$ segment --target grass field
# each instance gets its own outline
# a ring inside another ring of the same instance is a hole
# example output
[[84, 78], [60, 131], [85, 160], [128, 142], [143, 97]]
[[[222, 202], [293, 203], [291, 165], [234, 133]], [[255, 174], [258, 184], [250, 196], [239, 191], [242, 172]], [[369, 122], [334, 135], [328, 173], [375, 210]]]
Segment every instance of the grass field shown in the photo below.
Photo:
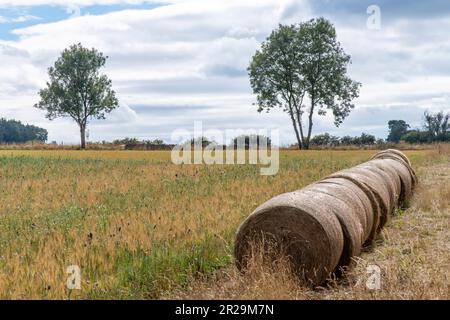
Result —
[[[234, 270], [232, 254], [234, 234], [238, 226], [255, 207], [275, 195], [300, 188], [330, 173], [368, 160], [375, 151], [285, 151], [281, 153], [279, 173], [275, 176], [261, 176], [257, 167], [252, 165], [176, 166], [170, 162], [170, 151], [74, 151], [0, 150], [0, 298], [70, 298], [127, 299], [184, 298], [450, 298], [450, 227], [450, 165], [449, 154], [437, 149], [406, 152], [417, 171], [421, 183], [410, 209], [399, 213], [384, 230], [374, 249], [364, 253], [358, 260], [356, 267], [339, 281], [322, 290], [307, 290], [297, 285], [287, 273], [252, 275], [244, 278]], [[365, 288], [366, 264], [377, 263], [383, 269], [382, 290], [372, 291]], [[77, 264], [81, 270], [82, 290], [68, 290], [66, 286], [66, 267]]]

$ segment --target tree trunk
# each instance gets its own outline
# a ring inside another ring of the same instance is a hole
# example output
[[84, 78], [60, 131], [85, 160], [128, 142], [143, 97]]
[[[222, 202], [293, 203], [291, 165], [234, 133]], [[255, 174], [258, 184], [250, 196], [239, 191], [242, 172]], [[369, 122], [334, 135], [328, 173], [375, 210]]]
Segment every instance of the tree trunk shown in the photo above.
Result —
[[84, 124], [80, 124], [80, 128], [81, 144], [81, 149], [86, 149], [86, 125]]
[[298, 130], [294, 116], [292, 111], [288, 112], [290, 113], [291, 118], [295, 133], [296, 134], [297, 142], [300, 151], [302, 148], [302, 142], [300, 138]]
[[313, 124], [312, 119], [314, 111], [314, 97], [315, 99], [314, 92], [313, 92], [311, 96], [311, 105], [310, 112], [308, 116], [308, 133], [305, 141], [304, 142], [304, 147], [307, 151], [309, 149], [309, 145], [312, 129]]
[[299, 111], [296, 112], [297, 120], [298, 124], [300, 133], [300, 145], [301, 145], [300, 149], [302, 149], [302, 144], [304, 143], [305, 139], [303, 131], [303, 128]]

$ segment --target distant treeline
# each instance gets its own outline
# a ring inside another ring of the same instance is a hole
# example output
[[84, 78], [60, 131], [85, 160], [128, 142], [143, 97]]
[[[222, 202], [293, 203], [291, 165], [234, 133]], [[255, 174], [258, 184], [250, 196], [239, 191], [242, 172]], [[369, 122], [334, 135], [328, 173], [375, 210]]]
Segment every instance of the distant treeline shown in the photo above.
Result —
[[123, 145], [126, 150], [171, 150], [175, 145], [163, 143], [165, 142], [161, 139], [147, 140], [140, 140], [136, 138], [127, 138], [129, 137], [121, 139], [117, 139], [112, 142], [113, 145]]
[[250, 134], [245, 134], [234, 137], [229, 145], [221, 144], [204, 136], [195, 139], [193, 138], [181, 144], [184, 145], [189, 145], [193, 148], [196, 144], [201, 146], [204, 148], [211, 145], [216, 145], [215, 149], [224, 149], [228, 148], [241, 149], [259, 148], [263, 149], [271, 146], [272, 142], [270, 138], [264, 135]]
[[312, 146], [328, 146], [351, 145], [371, 145], [384, 143], [384, 139], [376, 139], [375, 136], [365, 133], [363, 133], [359, 136], [351, 137], [353, 136], [347, 136], [339, 137], [331, 135], [328, 133], [324, 133], [326, 134], [317, 135], [312, 138], [310, 142]]
[[450, 113], [445, 113], [442, 111], [435, 113], [427, 112], [424, 113], [423, 120], [423, 129], [414, 129], [410, 130], [410, 125], [403, 120], [391, 120], [388, 122], [389, 130], [389, 134], [386, 141], [397, 143], [400, 141], [404, 141], [411, 144], [441, 142], [450, 142]]
[[36, 126], [30, 125], [23, 125], [20, 121], [12, 120], [7, 120], [1, 117], [0, 122], [0, 143], [4, 143], [8, 144], [13, 143], [23, 143], [31, 141], [35, 141], [44, 142], [47, 140], [48, 134], [47, 130]]
[[[128, 138], [117, 139], [109, 143], [105, 141], [102, 142], [103, 145], [110, 144], [117, 146], [123, 146], [127, 150], [170, 150], [176, 145], [165, 143], [162, 139], [146, 140], [140, 140], [136, 138]], [[271, 139], [263, 135], [256, 135], [252, 134], [250, 135], [241, 135], [234, 138], [228, 147], [241, 148], [249, 149], [250, 147], [254, 145], [258, 148], [271, 147]], [[187, 145], [193, 147], [197, 144], [202, 146], [202, 148], [212, 145], [216, 145], [216, 148], [220, 148], [217, 142], [206, 137], [203, 136], [195, 139], [194, 138], [181, 143], [181, 145]], [[222, 145], [222, 148], [226, 148], [226, 145]]]
[[402, 136], [400, 140], [411, 144], [420, 143], [446, 142], [450, 142], [450, 132], [435, 134], [432, 133], [428, 131], [414, 130], [408, 130], [408, 132]]
[[328, 146], [351, 145], [361, 146], [372, 145], [381, 145], [387, 143], [398, 143], [401, 141], [411, 144], [419, 144], [439, 142], [450, 142], [450, 113], [445, 113], [442, 111], [436, 113], [432, 113], [425, 111], [423, 118], [423, 129], [410, 129], [410, 125], [403, 120], [391, 120], [388, 122], [389, 134], [386, 140], [380, 139], [376, 139], [375, 136], [365, 133], [355, 137], [348, 136], [340, 137], [334, 136], [327, 133], [314, 136], [311, 140], [311, 145], [320, 146]]

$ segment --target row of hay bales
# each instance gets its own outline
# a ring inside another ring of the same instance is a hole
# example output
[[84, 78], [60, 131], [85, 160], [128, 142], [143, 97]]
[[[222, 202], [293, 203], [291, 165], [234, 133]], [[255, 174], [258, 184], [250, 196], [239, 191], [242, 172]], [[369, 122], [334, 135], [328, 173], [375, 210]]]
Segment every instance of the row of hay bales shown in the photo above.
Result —
[[321, 180], [296, 191], [279, 195], [262, 204], [241, 224], [236, 235], [235, 248], [236, 264], [240, 270], [245, 270], [249, 262], [249, 258], [257, 243], [263, 243], [262, 248], [267, 251], [280, 253], [289, 258], [295, 271], [303, 281], [313, 285], [321, 285], [333, 273], [338, 273], [342, 268], [351, 265], [352, 257], [359, 255], [363, 246], [370, 245], [389, 219], [396, 207], [405, 208], [417, 183], [417, 178], [409, 160], [401, 151], [389, 149], [377, 153], [371, 160], [351, 168], [334, 173]]

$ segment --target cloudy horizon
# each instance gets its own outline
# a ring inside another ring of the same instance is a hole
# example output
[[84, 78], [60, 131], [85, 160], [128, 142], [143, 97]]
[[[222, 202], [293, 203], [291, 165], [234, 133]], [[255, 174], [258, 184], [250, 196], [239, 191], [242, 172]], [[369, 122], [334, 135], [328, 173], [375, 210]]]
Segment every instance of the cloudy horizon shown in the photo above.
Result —
[[[46, 128], [49, 132], [49, 141], [75, 143], [79, 141], [77, 125], [69, 119], [46, 120], [44, 112], [32, 107], [39, 99], [37, 92], [44, 86], [48, 78], [47, 68], [53, 64], [64, 48], [76, 43], [96, 48], [109, 57], [104, 71], [112, 81], [121, 106], [103, 121], [92, 121], [89, 127], [90, 141], [111, 140], [126, 137], [148, 139], [161, 138], [168, 142], [174, 129], [193, 129], [194, 121], [201, 120], [205, 129], [220, 129], [279, 128], [282, 144], [295, 143], [295, 136], [288, 116], [279, 110], [266, 114], [256, 112], [246, 69], [252, 56], [272, 30], [279, 24], [297, 23], [322, 16], [330, 20], [336, 27], [338, 38], [344, 49], [353, 58], [348, 72], [353, 79], [362, 83], [360, 97], [355, 100], [356, 107], [340, 127], [336, 129], [330, 116], [322, 117], [315, 115], [313, 135], [329, 132], [334, 135], [360, 135], [363, 131], [382, 139], [387, 137], [387, 122], [391, 119], [403, 119], [414, 128], [421, 128], [423, 111], [450, 111], [450, 65], [447, 61], [450, 51], [448, 32], [450, 25], [450, 3], [442, 0], [397, 2], [384, 0], [374, 1], [343, 0], [339, 1], [321, 0], [200, 1], [190, 0], [147, 1], [143, 0], [78, 0], [70, 1], [56, 0], [0, 0], [0, 117], [17, 120]], [[366, 24], [369, 15], [366, 8], [376, 4], [381, 10], [380, 29], [369, 29]]]

